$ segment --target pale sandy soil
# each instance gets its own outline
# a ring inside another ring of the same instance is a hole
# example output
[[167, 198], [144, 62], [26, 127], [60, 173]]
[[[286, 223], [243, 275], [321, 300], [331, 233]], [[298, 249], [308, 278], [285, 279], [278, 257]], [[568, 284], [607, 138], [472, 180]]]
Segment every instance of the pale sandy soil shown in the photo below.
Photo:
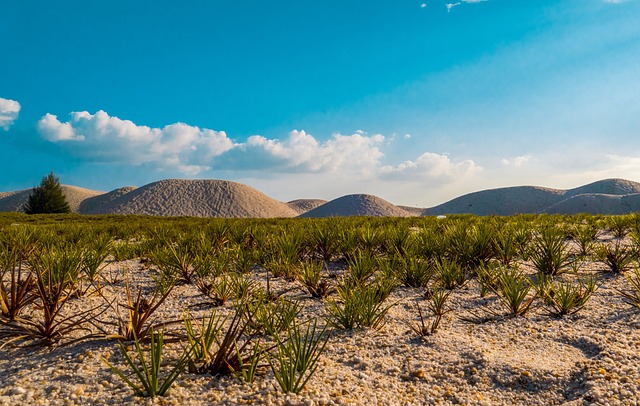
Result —
[[[461, 320], [489, 314], [488, 308], [501, 315], [507, 313], [493, 294], [481, 299], [476, 279], [452, 293], [450, 304], [453, 311], [446, 316], [439, 331], [433, 336], [418, 338], [406, 325], [417, 321], [416, 300], [426, 308], [422, 289], [398, 287], [387, 301], [393, 305], [381, 330], [334, 331], [317, 371], [300, 395], [281, 394], [270, 369], [265, 368], [254, 384], [245, 384], [232, 377], [184, 374], [178, 379], [168, 396], [151, 401], [135, 397], [130, 389], [107, 368], [102, 356], [121, 367], [125, 364], [116, 342], [98, 339], [52, 349], [39, 347], [22, 349], [6, 347], [0, 351], [0, 405], [42, 404], [60, 405], [73, 404], [158, 404], [191, 405], [217, 404], [384, 405], [461, 404], [477, 405], [636, 404], [640, 391], [640, 311], [623, 302], [617, 290], [626, 289], [627, 283], [623, 276], [603, 274], [601, 287], [580, 313], [560, 319], [552, 317], [539, 303], [526, 317], [506, 318], [475, 324]], [[184, 310], [190, 308], [194, 316], [203, 316], [211, 311], [195, 287], [187, 285], [176, 288], [158, 312], [158, 321], [180, 320]], [[271, 281], [276, 291], [288, 291], [284, 296], [301, 301], [304, 307], [301, 319], [326, 317], [323, 301], [312, 298], [294, 282], [277, 279]], [[149, 273], [137, 260], [109, 264], [106, 273], [128, 270], [132, 285], [149, 288], [152, 283]], [[68, 313], [100, 304], [104, 299], [94, 296], [72, 300]], [[124, 300], [123, 282], [105, 285], [106, 296]], [[182, 348], [181, 343], [169, 344], [167, 359], [171, 362]], [[591, 273], [606, 269], [602, 263], [587, 263], [582, 272]], [[257, 268], [252, 277], [264, 286], [266, 271]], [[335, 275], [343, 271], [344, 263], [333, 263]], [[232, 307], [228, 304], [217, 310], [229, 315]], [[100, 317], [106, 321], [114, 319], [111, 311]], [[525, 263], [521, 269], [533, 272]]]

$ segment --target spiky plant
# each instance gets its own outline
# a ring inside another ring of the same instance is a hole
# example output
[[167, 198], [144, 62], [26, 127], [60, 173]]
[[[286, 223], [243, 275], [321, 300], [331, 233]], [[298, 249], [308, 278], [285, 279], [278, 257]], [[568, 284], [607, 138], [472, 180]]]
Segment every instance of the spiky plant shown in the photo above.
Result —
[[494, 291], [504, 305], [509, 310], [509, 315], [513, 317], [518, 316], [524, 316], [532, 306], [536, 295], [529, 295], [532, 288], [532, 283], [516, 268], [510, 268], [504, 267], [498, 272], [496, 281], [497, 287]]
[[190, 373], [209, 373], [213, 375], [220, 374], [227, 375], [237, 373], [254, 364], [255, 355], [251, 349], [255, 345], [254, 340], [257, 333], [246, 334], [252, 316], [242, 314], [247, 311], [246, 307], [239, 306], [231, 320], [227, 324], [226, 319], [221, 320], [215, 313], [211, 314], [200, 330], [194, 329], [189, 317], [185, 321], [188, 339], [194, 346], [194, 352], [197, 356], [190, 360], [188, 364]]
[[463, 286], [467, 281], [467, 270], [457, 262], [446, 258], [442, 258], [434, 263], [434, 275], [436, 284], [441, 287], [450, 290]]
[[572, 231], [572, 237], [578, 246], [578, 255], [584, 258], [589, 256], [597, 239], [598, 232], [598, 228], [592, 225], [586, 224], [582, 224], [574, 227]]
[[308, 323], [304, 332], [296, 322], [287, 329], [286, 339], [276, 338], [276, 353], [269, 353], [268, 360], [277, 382], [284, 393], [297, 393], [301, 392], [318, 367], [318, 362], [327, 344], [329, 337], [326, 333], [326, 326], [318, 331], [316, 319], [312, 323]]
[[223, 306], [227, 301], [233, 297], [234, 293], [234, 289], [233, 280], [227, 275], [223, 275], [216, 278], [199, 278], [196, 283], [197, 288], [201, 293], [210, 298], [215, 306]]
[[385, 296], [379, 288], [373, 284], [369, 285], [363, 284], [358, 285], [347, 281], [336, 288], [341, 301], [329, 300], [326, 303], [326, 307], [329, 314], [329, 322], [337, 328], [350, 329], [358, 327], [364, 327], [376, 329], [380, 328], [384, 322], [384, 318], [386, 314], [393, 305], [384, 305]]
[[597, 244], [594, 249], [594, 252], [597, 258], [605, 264], [609, 268], [610, 272], [617, 273], [621, 273], [628, 269], [634, 258], [634, 254], [632, 250], [619, 240], [609, 244], [605, 243]]
[[502, 268], [496, 266], [492, 264], [480, 266], [476, 270], [476, 275], [478, 279], [480, 286], [480, 297], [486, 297], [487, 293], [495, 291], [498, 287], [497, 276], [498, 270]]
[[426, 287], [433, 276], [433, 270], [430, 262], [414, 257], [409, 257], [403, 258], [398, 262], [400, 266], [397, 270], [396, 274], [399, 281], [406, 286], [416, 288]]
[[557, 275], [565, 271], [567, 266], [571, 263], [571, 256], [567, 249], [567, 245], [566, 236], [563, 230], [552, 226], [548, 226], [541, 229], [539, 233], [534, 239], [532, 247], [530, 251], [530, 257], [535, 268], [544, 275], [553, 276]]
[[[167, 298], [175, 285], [170, 288], [163, 291], [156, 289], [150, 299], [142, 295], [142, 291], [140, 288], [136, 296], [132, 295], [129, 285], [128, 279], [125, 279], [125, 291], [127, 303], [114, 307], [112, 302], [107, 302], [109, 306], [115, 312], [117, 320], [118, 334], [107, 334], [107, 338], [129, 341], [137, 340], [145, 340], [147, 336], [155, 327], [155, 320], [152, 318], [157, 310]], [[124, 307], [127, 311], [127, 318], [121, 316], [118, 307]]]
[[10, 320], [14, 320], [22, 311], [25, 308], [34, 302], [37, 298], [33, 273], [29, 270], [25, 261], [34, 249], [35, 245], [35, 239], [31, 230], [26, 228], [22, 228], [16, 232], [3, 234], [0, 244], [0, 314]]
[[81, 294], [86, 294], [91, 288], [98, 290], [101, 288], [100, 283], [101, 273], [105, 267], [105, 261], [111, 250], [112, 241], [109, 235], [101, 235], [92, 243], [83, 251], [82, 256], [81, 272], [88, 283], [88, 286], [79, 289]]
[[97, 308], [88, 309], [65, 317], [61, 317], [62, 310], [75, 290], [81, 264], [81, 252], [71, 247], [45, 248], [34, 253], [28, 260], [34, 276], [36, 300], [36, 313], [30, 318], [19, 318], [15, 324], [4, 324], [0, 332], [0, 337], [10, 338], [6, 343], [21, 340], [37, 340], [44, 343], [50, 344], [75, 331], [84, 330], [89, 337], [89, 330], [83, 325], [93, 316], [92, 314]]
[[624, 276], [628, 283], [631, 289], [629, 290], [621, 290], [617, 291], [622, 295], [624, 301], [638, 309], [640, 309], [640, 269], [636, 266], [633, 270], [624, 274]]
[[583, 309], [590, 297], [599, 287], [598, 279], [596, 275], [591, 275], [578, 280], [577, 282], [567, 281], [569, 282], [553, 282], [550, 277], [546, 276], [540, 275], [536, 289], [539, 297], [541, 297], [550, 313], [558, 317], [576, 313]]
[[419, 323], [415, 324], [409, 323], [409, 326], [417, 335], [422, 337], [435, 334], [439, 326], [443, 316], [447, 313], [452, 311], [453, 309], [446, 309], [446, 303], [452, 291], [441, 288], [437, 288], [433, 289], [428, 289], [425, 293], [425, 298], [428, 302], [428, 308], [432, 316], [432, 320], [428, 323], [427, 318], [423, 313], [419, 303], [416, 303], [419, 316]]
[[164, 333], [161, 331], [156, 333], [150, 332], [149, 353], [148, 362], [140, 340], [134, 336], [134, 343], [136, 350], [135, 357], [131, 356], [122, 342], [119, 342], [120, 350], [125, 359], [127, 366], [133, 371], [139, 382], [139, 384], [134, 383], [129, 376], [103, 358], [103, 362], [133, 390], [137, 396], [153, 398], [157, 396], [165, 396], [172, 385], [179, 376], [184, 370], [189, 360], [190, 347], [186, 348], [176, 364], [169, 372], [161, 383], [162, 358], [164, 349]]
[[365, 283], [369, 278], [373, 276], [378, 268], [378, 264], [375, 258], [371, 252], [367, 251], [358, 250], [353, 257], [347, 260], [348, 269], [349, 273], [348, 274], [350, 279], [357, 283]]
[[328, 295], [332, 289], [327, 279], [323, 277], [323, 262], [313, 261], [307, 261], [301, 262], [296, 273], [296, 278], [300, 284], [302, 284], [312, 297], [318, 298], [322, 298]]

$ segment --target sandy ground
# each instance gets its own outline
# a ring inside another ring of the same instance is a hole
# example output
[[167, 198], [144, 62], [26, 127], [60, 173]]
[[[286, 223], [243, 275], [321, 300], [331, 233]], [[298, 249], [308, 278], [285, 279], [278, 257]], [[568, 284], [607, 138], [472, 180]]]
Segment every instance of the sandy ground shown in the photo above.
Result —
[[[476, 324], [462, 320], [489, 314], [489, 309], [500, 314], [507, 314], [493, 294], [481, 299], [476, 279], [453, 292], [449, 304], [453, 311], [447, 314], [436, 334], [423, 338], [417, 337], [406, 324], [417, 322], [416, 300], [426, 309], [422, 289], [401, 287], [394, 291], [387, 303], [393, 305], [381, 330], [334, 331], [316, 373], [300, 395], [287, 395], [280, 391], [270, 369], [264, 368], [254, 384], [245, 384], [233, 377], [187, 374], [181, 375], [167, 396], [150, 400], [138, 398], [102, 361], [103, 356], [122, 368], [125, 364], [116, 342], [100, 338], [56, 348], [17, 348], [8, 346], [0, 351], [0, 405], [164, 404], [187, 405], [214, 404], [389, 405], [454, 404], [485, 405], [505, 404], [576, 405], [599, 404], [637, 404], [640, 389], [640, 311], [623, 302], [617, 290], [626, 289], [627, 281], [620, 275], [601, 274], [602, 285], [580, 313], [559, 319], [550, 315], [538, 301], [527, 317], [507, 318]], [[184, 285], [176, 288], [157, 313], [158, 322], [181, 319], [184, 310], [190, 308], [194, 316], [208, 315], [212, 308], [194, 286]], [[308, 295], [297, 283], [276, 279], [271, 281], [274, 289], [302, 303], [304, 309], [299, 319], [317, 318], [322, 321], [326, 314], [323, 302]], [[106, 274], [128, 270], [132, 287], [150, 287], [152, 283], [148, 270], [136, 260], [108, 264]], [[105, 300], [95, 295], [70, 301], [67, 314], [101, 304]], [[122, 281], [104, 286], [107, 297], [124, 299], [124, 286]], [[167, 359], [169, 363], [179, 355], [182, 344], [168, 344]], [[591, 273], [605, 270], [605, 265], [597, 263], [587, 263], [582, 272]], [[266, 271], [256, 268], [251, 277], [264, 286]], [[229, 303], [216, 311], [229, 315], [233, 306]], [[345, 264], [335, 262], [332, 266], [338, 274]], [[101, 318], [106, 321], [113, 320], [113, 312], [107, 312]], [[525, 263], [521, 269], [533, 272]]]

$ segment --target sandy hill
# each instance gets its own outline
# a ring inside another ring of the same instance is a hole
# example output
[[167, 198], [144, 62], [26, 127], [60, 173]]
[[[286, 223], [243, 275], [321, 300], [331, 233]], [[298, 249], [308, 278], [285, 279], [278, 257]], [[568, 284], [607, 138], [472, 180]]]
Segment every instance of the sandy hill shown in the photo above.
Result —
[[299, 199], [288, 202], [287, 201], [287, 205], [294, 210], [299, 214], [302, 214], [314, 209], [326, 203], [326, 200], [318, 199]]
[[636, 194], [640, 193], [640, 183], [622, 179], [605, 179], [572, 189], [566, 191], [566, 197], [588, 194], [594, 194], [617, 195], [619, 196], [624, 195]]
[[101, 208], [105, 207], [114, 201], [118, 199], [128, 193], [136, 189], [136, 187], [130, 186], [116, 189], [108, 193], [106, 193], [85, 199], [79, 206], [79, 212], [83, 214], [96, 214], [101, 212]]
[[409, 216], [409, 213], [379, 197], [365, 194], [354, 194], [341, 197], [326, 203], [310, 211], [299, 216], [308, 218], [317, 217], [357, 216], [381, 216], [398, 217]]
[[128, 192], [104, 205], [93, 209], [96, 214], [134, 214], [172, 216], [216, 217], [249, 217], [254, 218], [293, 217], [298, 213], [284, 203], [271, 198], [256, 190], [246, 185], [230, 181], [216, 180], [194, 180], [170, 179], [152, 183]]
[[412, 216], [421, 216], [423, 212], [426, 209], [412, 206], [397, 205], [397, 207], [403, 210], [408, 213]]
[[423, 215], [459, 214], [466, 213], [481, 215], [512, 215], [524, 213], [538, 213], [564, 199], [565, 191], [561, 190], [531, 186], [520, 186], [487, 190], [476, 192], [461, 196], [443, 204], [424, 210]]
[[510, 187], [480, 191], [461, 196], [443, 204], [423, 210], [424, 215], [435, 215], [457, 213], [467, 213], [481, 215], [512, 215], [526, 213], [540, 213], [544, 212], [569, 214], [581, 212], [590, 213], [617, 214], [621, 212], [629, 212], [634, 210], [618, 206], [629, 200], [618, 197], [640, 193], [640, 183], [621, 179], [606, 179], [572, 189], [565, 190], [531, 186]]
[[640, 194], [624, 195], [598, 194], [580, 194], [564, 200], [546, 209], [544, 213], [555, 214], [577, 214], [581, 213], [594, 214], [627, 214], [640, 211]]
[[[66, 185], [62, 185], [63, 192], [71, 208], [72, 212], [76, 213], [80, 212], [80, 206], [83, 201], [90, 198], [104, 194], [104, 192], [92, 190], [74, 186]], [[27, 201], [33, 189], [28, 189], [12, 192], [4, 192], [0, 197], [0, 212], [22, 211], [22, 207]]]

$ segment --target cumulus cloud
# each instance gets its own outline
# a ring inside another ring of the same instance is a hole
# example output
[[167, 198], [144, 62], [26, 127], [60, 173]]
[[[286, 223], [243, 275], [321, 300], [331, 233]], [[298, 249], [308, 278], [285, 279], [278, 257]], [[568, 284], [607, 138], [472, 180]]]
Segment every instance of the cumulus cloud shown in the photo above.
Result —
[[109, 116], [104, 110], [92, 114], [85, 112], [72, 112], [69, 120], [63, 123], [55, 115], [47, 114], [41, 118], [37, 126], [40, 133], [44, 138], [65, 148], [72, 154], [88, 161], [138, 166], [143, 165], [177, 171], [187, 176], [192, 176], [211, 170], [222, 170], [258, 173], [305, 174], [325, 174], [331, 177], [348, 176], [361, 181], [384, 179], [392, 181], [400, 178], [410, 178], [419, 182], [426, 180], [446, 181], [475, 174], [482, 169], [471, 160], [454, 162], [448, 156], [427, 152], [412, 161], [406, 161], [394, 166], [384, 163], [385, 156], [382, 149], [386, 144], [384, 135], [378, 134], [370, 135], [360, 129], [351, 135], [333, 134], [328, 140], [319, 140], [303, 130], [294, 130], [283, 140], [266, 138], [260, 135], [251, 136], [244, 142], [237, 142], [228, 137], [226, 133], [178, 123], [159, 128], [137, 125], [131, 121]]
[[178, 123], [159, 128], [137, 125], [131, 121], [109, 116], [104, 110], [92, 114], [84, 111], [71, 113], [69, 121], [61, 122], [56, 115], [47, 114], [39, 120], [37, 127], [41, 135], [49, 141], [63, 145], [73, 154], [92, 161], [118, 163], [134, 165], [151, 164], [163, 168], [175, 169], [187, 175], [194, 175], [212, 168], [237, 170], [248, 169], [268, 169], [273, 171], [316, 172], [334, 172], [340, 170], [349, 170], [355, 173], [373, 173], [383, 155], [379, 147], [385, 138], [379, 134], [369, 136], [360, 129], [351, 135], [334, 134], [328, 141], [320, 142], [304, 131], [292, 131], [284, 141], [269, 139], [259, 135], [252, 136], [244, 143], [236, 143], [228, 137], [224, 131], [216, 131]]
[[482, 167], [478, 166], [473, 160], [465, 160], [458, 162], [453, 162], [447, 155], [443, 155], [430, 152], [421, 154], [415, 161], [407, 160], [396, 166], [387, 165], [380, 168], [380, 173], [387, 178], [399, 178], [416, 177], [443, 181], [459, 179], [475, 175], [482, 171]]
[[378, 164], [383, 155], [378, 146], [384, 141], [384, 137], [379, 134], [368, 136], [359, 131], [351, 135], [334, 134], [331, 139], [323, 143], [318, 142], [313, 136], [303, 131], [294, 130], [284, 142], [277, 140], [270, 140], [262, 136], [257, 135], [249, 138], [245, 146], [245, 151], [251, 155], [255, 153], [265, 154], [279, 163], [280, 168], [308, 172], [334, 172], [340, 170], [352, 170], [362, 173], [371, 172]]
[[521, 167], [527, 163], [531, 161], [532, 157], [531, 155], [524, 155], [522, 156], [518, 156], [511, 158], [503, 158], [501, 161], [502, 164], [506, 166], [519, 167]]
[[177, 168], [186, 173], [193, 174], [207, 169], [211, 159], [233, 148], [234, 144], [224, 133], [179, 123], [168, 125], [162, 128], [153, 128], [137, 125], [131, 121], [109, 116], [105, 111], [99, 111], [93, 114], [84, 111], [71, 113], [71, 119], [66, 122], [60, 122], [55, 115], [47, 114], [38, 122], [37, 127], [42, 136], [52, 142], [63, 144], [76, 155], [98, 162], [115, 162], [136, 165], [152, 163], [164, 167]]
[[17, 101], [9, 99], [0, 98], [0, 127], [7, 131], [12, 124], [16, 120], [21, 109], [21, 105]]

